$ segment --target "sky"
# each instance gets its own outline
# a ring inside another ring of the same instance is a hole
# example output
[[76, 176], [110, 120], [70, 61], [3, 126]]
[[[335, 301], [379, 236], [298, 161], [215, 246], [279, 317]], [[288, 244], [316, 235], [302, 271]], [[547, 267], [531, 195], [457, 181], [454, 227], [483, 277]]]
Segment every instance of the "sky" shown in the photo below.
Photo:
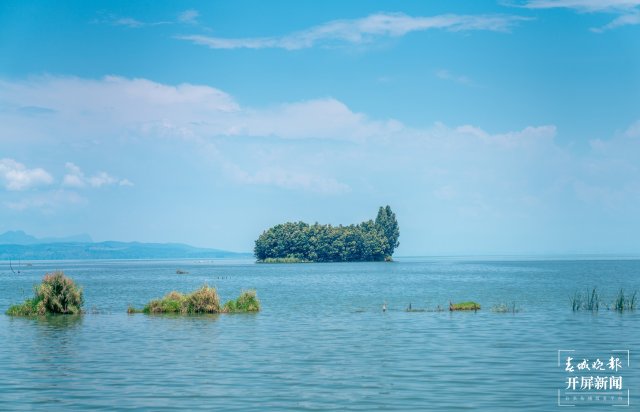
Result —
[[401, 236], [396, 255], [485, 255], [581, 253], [640, 254], [640, 0], [369, 1], [365, 2], [323, 1], [21, 1], [0, 1], [0, 231], [23, 230], [40, 238], [87, 233], [95, 240], [173, 242], [238, 251], [251, 251], [257, 235], [274, 224], [291, 221], [349, 224], [374, 218], [379, 206], [389, 204], [397, 215]]

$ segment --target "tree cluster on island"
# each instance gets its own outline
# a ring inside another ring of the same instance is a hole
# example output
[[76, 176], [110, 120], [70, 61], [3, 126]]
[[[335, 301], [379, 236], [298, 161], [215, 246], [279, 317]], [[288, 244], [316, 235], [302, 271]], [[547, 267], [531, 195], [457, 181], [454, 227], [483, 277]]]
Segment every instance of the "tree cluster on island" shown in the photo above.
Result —
[[335, 262], [358, 261], [389, 261], [398, 245], [399, 227], [395, 216], [390, 207], [380, 207], [376, 219], [363, 222], [359, 224], [333, 226], [329, 224], [322, 225], [317, 223], [312, 225], [302, 222], [289, 222], [274, 226], [263, 232], [255, 242], [254, 254], [259, 262]]

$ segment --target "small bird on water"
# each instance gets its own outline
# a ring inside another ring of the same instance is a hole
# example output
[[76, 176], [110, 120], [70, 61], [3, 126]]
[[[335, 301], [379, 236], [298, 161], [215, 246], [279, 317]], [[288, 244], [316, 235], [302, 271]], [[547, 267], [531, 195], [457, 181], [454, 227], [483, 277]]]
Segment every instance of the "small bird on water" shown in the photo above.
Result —
[[386, 312], [387, 309], [386, 302], [384, 302], [382, 307], [382, 311], [385, 312]]

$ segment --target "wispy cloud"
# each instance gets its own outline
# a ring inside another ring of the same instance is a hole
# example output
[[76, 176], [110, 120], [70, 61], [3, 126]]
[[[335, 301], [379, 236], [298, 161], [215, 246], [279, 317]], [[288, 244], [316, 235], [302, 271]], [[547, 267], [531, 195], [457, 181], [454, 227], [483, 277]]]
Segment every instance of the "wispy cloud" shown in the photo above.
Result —
[[592, 28], [591, 27], [591, 31], [598, 33], [617, 28], [624, 26], [633, 25], [640, 25], [640, 10], [636, 10], [635, 12], [619, 16], [609, 23], [600, 27]]
[[118, 16], [114, 14], [107, 14], [103, 13], [97, 18], [93, 20], [93, 23], [105, 24], [117, 26], [122, 26], [135, 29], [147, 27], [162, 26], [166, 25], [183, 24], [195, 25], [198, 24], [198, 18], [200, 15], [198, 11], [194, 9], [188, 9], [178, 14], [175, 19], [154, 21], [145, 21], [129, 16]]
[[106, 24], [116, 26], [122, 26], [130, 28], [137, 29], [145, 27], [151, 27], [155, 26], [170, 25], [175, 23], [172, 21], [144, 21], [131, 17], [126, 17], [118, 16], [111, 14], [107, 14], [93, 20], [93, 23]]
[[19, 199], [4, 202], [5, 206], [10, 209], [16, 211], [36, 210], [45, 214], [51, 214], [57, 210], [71, 206], [83, 206], [88, 204], [88, 200], [77, 193], [73, 191], [59, 189], [42, 192], [38, 192], [29, 194]]
[[626, 131], [624, 132], [624, 136], [628, 137], [629, 138], [640, 138], [640, 121], [638, 121], [628, 127]]
[[50, 184], [53, 182], [53, 178], [48, 172], [41, 168], [37, 168], [29, 169], [23, 164], [12, 159], [6, 158], [0, 160], [0, 181], [3, 181], [6, 189], [12, 191], [19, 191]]
[[334, 45], [347, 44], [356, 45], [369, 43], [379, 38], [388, 37], [401, 37], [412, 32], [437, 29], [455, 32], [466, 31], [487, 31], [508, 32], [519, 23], [530, 19], [522, 16], [506, 15], [461, 15], [451, 14], [423, 17], [415, 17], [400, 13], [378, 13], [360, 19], [346, 20], [335, 20], [304, 30], [281, 36], [246, 38], [233, 38], [213, 37], [201, 35], [187, 35], [175, 36], [179, 39], [190, 41], [195, 44], [207, 46], [214, 49], [233, 49], [244, 48], [251, 49], [278, 48], [288, 50], [295, 50], [309, 48], [320, 45]]
[[105, 172], [99, 172], [90, 176], [86, 176], [78, 166], [68, 161], [65, 166], [67, 173], [64, 177], [62, 183], [66, 187], [79, 188], [88, 187], [99, 188], [105, 186], [115, 185], [126, 186], [133, 186], [133, 183], [126, 179], [118, 179]]
[[327, 195], [333, 195], [345, 193], [351, 191], [350, 186], [340, 182], [333, 178], [313, 174], [308, 172], [287, 170], [281, 167], [270, 167], [259, 170], [253, 173], [248, 172], [233, 164], [227, 164], [225, 168], [235, 182], [247, 185], [258, 185], [273, 186], [285, 189], [295, 190], [299, 190]]
[[518, 5], [522, 7], [532, 9], [557, 9], [561, 8], [574, 10], [580, 13], [605, 13], [620, 14], [614, 20], [600, 27], [594, 27], [590, 29], [593, 32], [599, 33], [624, 26], [640, 24], [640, 0], [530, 0]]
[[572, 9], [584, 12], [609, 11], [628, 11], [640, 6], [640, 0], [529, 0], [520, 5], [523, 7], [533, 9], [540, 9], [563, 8]]
[[436, 77], [437, 77], [443, 80], [453, 81], [453, 82], [464, 85], [471, 85], [473, 84], [472, 80], [468, 77], [464, 75], [460, 75], [452, 73], [450, 71], [443, 69], [436, 71]]
[[182, 12], [178, 15], [178, 21], [182, 23], [189, 24], [197, 24], [199, 15], [200, 15], [198, 11], [193, 9], [189, 9]]

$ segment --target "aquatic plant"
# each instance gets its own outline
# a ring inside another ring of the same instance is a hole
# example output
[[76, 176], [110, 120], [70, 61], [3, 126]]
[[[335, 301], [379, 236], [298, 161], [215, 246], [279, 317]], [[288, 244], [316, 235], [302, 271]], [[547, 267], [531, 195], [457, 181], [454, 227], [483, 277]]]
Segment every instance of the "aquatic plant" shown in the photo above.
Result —
[[[204, 285], [199, 289], [189, 294], [185, 294], [175, 291], [170, 292], [162, 298], [150, 301], [142, 310], [143, 313], [151, 314], [172, 313], [188, 314], [207, 313], [220, 313], [220, 307], [219, 298], [215, 288]], [[127, 313], [135, 313], [139, 312], [136, 308], [130, 307]]]
[[591, 294], [587, 294], [588, 296], [587, 300], [586, 301], [586, 310], [595, 311], [599, 310], [599, 296], [597, 292], [595, 286], [592, 290]]
[[260, 303], [257, 297], [255, 290], [248, 290], [242, 292], [240, 296], [235, 300], [231, 300], [226, 302], [222, 310], [223, 313], [237, 313], [252, 312], [256, 312], [260, 311]]
[[6, 313], [12, 316], [31, 316], [53, 314], [78, 314], [82, 313], [83, 299], [82, 289], [74, 283], [72, 279], [68, 277], [61, 271], [45, 274], [41, 284], [34, 287], [35, 297], [28, 299], [21, 304], [11, 306]]
[[614, 301], [613, 305], [613, 309], [617, 311], [622, 312], [625, 310], [634, 310], [636, 302], [637, 290], [630, 296], [626, 296], [623, 289], [620, 289]]
[[155, 314], [163, 314], [170, 313], [174, 314], [231, 313], [256, 312], [260, 310], [260, 303], [254, 290], [243, 291], [237, 299], [228, 301], [222, 308], [220, 302], [216, 289], [205, 285], [195, 291], [187, 294], [185, 294], [175, 291], [170, 292], [160, 299], [156, 299], [151, 301], [141, 309], [137, 309], [132, 306], [128, 306], [127, 313], [132, 314], [138, 313]]
[[598, 311], [600, 306], [601, 300], [596, 288], [594, 287], [591, 292], [587, 291], [583, 294], [579, 292], [574, 293], [573, 297], [570, 297], [570, 301], [572, 306], [572, 310], [575, 311], [581, 310]]
[[[602, 303], [602, 300], [597, 292], [596, 288], [592, 288], [591, 292], [588, 291], [584, 293], [575, 292], [573, 297], [570, 297], [571, 306], [573, 311], [583, 310], [598, 311]], [[623, 289], [620, 290], [614, 299], [611, 306], [605, 305], [606, 308], [621, 312], [627, 310], [634, 310], [635, 308], [637, 296], [637, 291], [630, 295], [626, 295]]]
[[478, 310], [481, 308], [479, 304], [475, 302], [471, 301], [465, 301], [467, 302], [455, 303], [451, 303], [451, 301], [449, 305], [449, 309], [450, 311], [471, 310]]
[[35, 298], [25, 300], [22, 304], [18, 304], [10, 306], [6, 312], [7, 315], [12, 316], [34, 316], [38, 315], [38, 309], [39, 299]]
[[573, 296], [569, 298], [572, 306], [572, 310], [575, 311], [580, 310], [582, 306], [582, 296], [579, 292], [575, 292]]
[[194, 292], [185, 296], [183, 301], [186, 308], [186, 313], [220, 313], [220, 304], [218, 295], [216, 289], [205, 285]]
[[497, 304], [492, 307], [490, 311], [497, 313], [515, 313], [520, 312], [520, 308], [517, 307], [515, 302], [512, 302], [512, 304], [508, 305], [504, 303]]

